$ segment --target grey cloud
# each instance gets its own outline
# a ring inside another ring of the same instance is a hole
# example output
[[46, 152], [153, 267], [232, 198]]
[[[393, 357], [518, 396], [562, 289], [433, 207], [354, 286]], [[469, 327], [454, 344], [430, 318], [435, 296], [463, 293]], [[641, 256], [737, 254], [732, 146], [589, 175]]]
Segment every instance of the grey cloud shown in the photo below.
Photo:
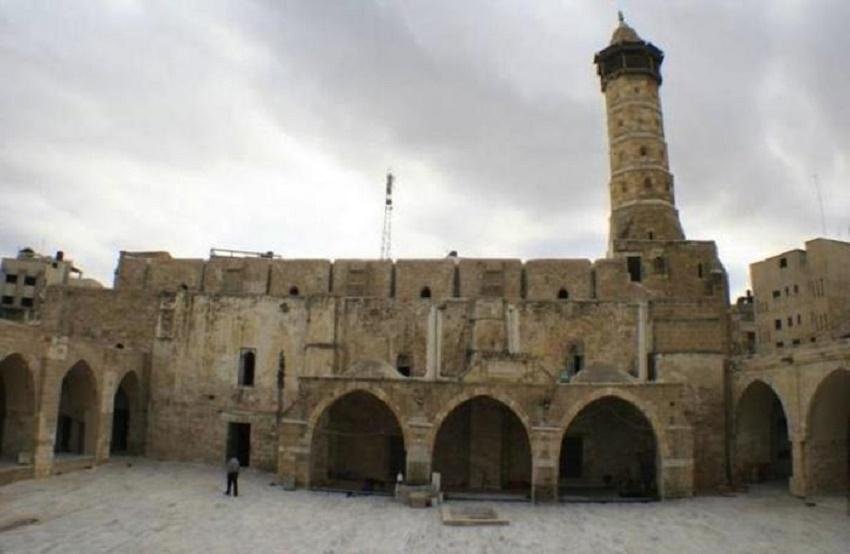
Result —
[[[62, 246], [99, 277], [108, 281], [118, 248], [170, 248], [178, 255], [201, 256], [213, 245], [321, 256], [376, 255], [380, 225], [381, 174], [390, 165], [399, 176], [399, 209], [395, 223], [398, 255], [439, 255], [451, 247], [468, 255], [497, 254], [525, 257], [596, 257], [604, 255], [607, 227], [607, 154], [604, 107], [591, 61], [594, 52], [606, 44], [615, 23], [611, 6], [601, 2], [384, 1], [320, 2], [290, 1], [89, 4], [60, 8], [50, 3], [4, 4], [0, 11], [0, 66], [8, 84], [0, 92], [0, 194], [17, 193], [0, 220], [0, 247], [6, 254], [27, 243]], [[850, 146], [849, 73], [842, 71], [850, 6], [837, 0], [759, 3], [650, 0], [626, 14], [641, 34], [667, 51], [662, 92], [671, 160], [683, 222], [690, 237], [717, 240], [737, 292], [745, 287], [747, 262], [799, 245], [821, 228], [809, 174], [821, 175], [829, 229], [850, 227], [847, 153]]]

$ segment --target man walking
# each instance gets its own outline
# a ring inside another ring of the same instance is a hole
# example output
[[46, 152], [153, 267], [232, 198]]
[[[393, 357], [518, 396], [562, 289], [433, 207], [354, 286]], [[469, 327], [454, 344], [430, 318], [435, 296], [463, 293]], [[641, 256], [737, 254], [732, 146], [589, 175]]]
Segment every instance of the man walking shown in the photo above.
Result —
[[234, 497], [238, 496], [238, 478], [240, 466], [240, 462], [236, 457], [232, 457], [226, 464], [227, 478], [227, 486], [226, 495], [230, 495], [232, 486]]

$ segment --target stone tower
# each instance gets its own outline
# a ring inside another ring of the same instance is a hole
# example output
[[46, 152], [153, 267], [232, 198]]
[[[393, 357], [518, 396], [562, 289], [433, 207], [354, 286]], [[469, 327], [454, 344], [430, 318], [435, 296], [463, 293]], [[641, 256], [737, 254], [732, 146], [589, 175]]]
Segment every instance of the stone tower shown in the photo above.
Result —
[[664, 55], [662, 51], [652, 44], [643, 40], [624, 20], [620, 13], [620, 22], [612, 37], [610, 45], [595, 55], [595, 61], [606, 101], [611, 176], [610, 183], [611, 207], [609, 245], [609, 256], [618, 250], [616, 241], [621, 239], [642, 240], [683, 240], [684, 236], [675, 205], [673, 177], [669, 170], [659, 93], [662, 78], [660, 70]]

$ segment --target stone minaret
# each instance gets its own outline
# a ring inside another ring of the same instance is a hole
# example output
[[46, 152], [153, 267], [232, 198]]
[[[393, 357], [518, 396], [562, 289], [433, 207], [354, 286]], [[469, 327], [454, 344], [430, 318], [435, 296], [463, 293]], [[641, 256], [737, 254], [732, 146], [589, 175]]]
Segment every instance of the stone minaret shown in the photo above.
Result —
[[625, 23], [621, 12], [620, 22], [608, 47], [596, 54], [594, 61], [597, 67], [606, 101], [611, 175], [610, 183], [611, 207], [609, 245], [609, 256], [618, 250], [616, 240], [621, 239], [658, 240], [683, 240], [684, 236], [675, 205], [673, 177], [669, 170], [659, 93], [662, 80], [660, 69], [664, 56], [661, 50], [640, 38], [636, 32]]

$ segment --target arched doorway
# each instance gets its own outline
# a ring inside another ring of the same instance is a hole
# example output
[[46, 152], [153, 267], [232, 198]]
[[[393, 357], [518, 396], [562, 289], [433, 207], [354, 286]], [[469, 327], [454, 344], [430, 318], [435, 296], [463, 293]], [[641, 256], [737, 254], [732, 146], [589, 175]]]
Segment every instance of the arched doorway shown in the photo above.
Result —
[[822, 381], [812, 399], [809, 411], [807, 449], [806, 457], [808, 468], [809, 494], [824, 494], [847, 493], [850, 476], [850, 370], [838, 370], [833, 372]]
[[734, 446], [735, 450], [735, 477], [738, 482], [751, 483], [780, 480], [786, 481], [792, 474], [792, 456], [787, 419], [781, 400], [770, 386], [761, 381], [755, 381], [747, 387], [739, 402], [736, 410]]
[[0, 459], [12, 462], [27, 460], [31, 463], [33, 448], [34, 394], [32, 375], [24, 358], [17, 354], [12, 354], [0, 361]]
[[111, 431], [110, 454], [127, 454], [136, 455], [142, 453], [142, 438], [140, 400], [140, 387], [139, 380], [135, 372], [130, 371], [123, 378], [115, 392], [113, 400], [112, 433]]
[[98, 414], [96, 382], [91, 370], [85, 362], [81, 361], [74, 365], [67, 373], [61, 383], [54, 451], [59, 454], [83, 455], [94, 456], [96, 448], [96, 434]]
[[656, 438], [651, 422], [634, 404], [618, 397], [608, 396], [596, 400], [584, 407], [569, 424], [562, 439], [559, 463], [559, 495], [566, 499], [611, 498], [656, 498], [658, 494], [658, 450]]
[[435, 439], [432, 461], [432, 470], [441, 474], [441, 489], [447, 493], [496, 493], [529, 496], [531, 484], [531, 451], [526, 429], [519, 417], [504, 403], [487, 396], [478, 396], [461, 403], [450, 412], [441, 423]]
[[405, 445], [402, 429], [393, 411], [381, 400], [372, 394], [364, 391], [354, 391], [339, 398], [323, 411], [312, 432], [310, 475], [311, 488], [374, 492], [392, 492], [399, 473], [404, 473], [406, 461]]

